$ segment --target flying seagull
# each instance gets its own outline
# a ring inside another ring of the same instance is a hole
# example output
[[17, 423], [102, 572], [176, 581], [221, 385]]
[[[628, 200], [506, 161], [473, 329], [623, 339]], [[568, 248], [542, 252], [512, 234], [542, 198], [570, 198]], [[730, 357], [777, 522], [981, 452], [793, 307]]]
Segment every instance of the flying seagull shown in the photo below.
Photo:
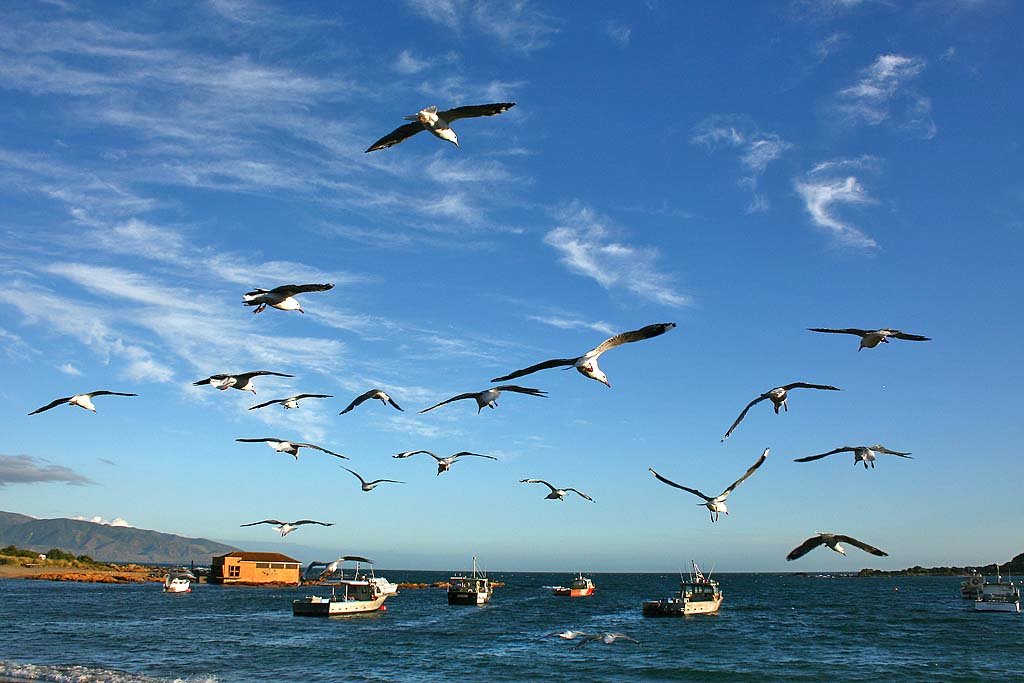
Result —
[[212, 385], [221, 390], [232, 388], [243, 391], [250, 391], [255, 394], [256, 392], [251, 380], [257, 376], [265, 376], [294, 377], [294, 375], [262, 370], [236, 374], [217, 374], [201, 380], [193, 382], [193, 386]]
[[585, 376], [600, 382], [609, 387], [611, 386], [606, 375], [598, 365], [598, 359], [604, 352], [624, 344], [643, 340], [658, 336], [677, 326], [675, 323], [659, 323], [649, 325], [637, 330], [621, 333], [613, 336], [579, 357], [548, 360], [491, 380], [492, 382], [505, 381], [524, 376], [545, 369], [566, 366], [571, 366]]
[[581, 637], [592, 635], [587, 632], [569, 629], [571, 630], [568, 630], [546, 634], [543, 638], [556, 637], [566, 640], [574, 640]]
[[704, 499], [705, 503], [698, 504], [706, 507], [709, 511], [712, 523], [718, 521], [719, 513], [729, 514], [726, 501], [731, 492], [735, 489], [754, 473], [763, 463], [766, 459], [770, 449], [766, 448], [760, 457], [745, 473], [742, 477], [733, 483], [720, 494], [712, 498], [695, 489], [680, 485], [666, 478], [649, 468], [656, 478], [666, 484], [684, 490]]
[[379, 389], [371, 389], [353, 400], [340, 414], [344, 414], [349, 412], [360, 405], [367, 400], [372, 399], [380, 400], [384, 404], [389, 404], [398, 410], [404, 412], [402, 408], [385, 392]]
[[335, 285], [329, 284], [310, 284], [298, 285], [292, 284], [279, 286], [269, 290], [261, 288], [253, 289], [243, 295], [243, 305], [256, 307], [252, 313], [256, 314], [261, 313], [268, 305], [279, 310], [304, 312], [299, 303], [294, 297], [299, 294], [307, 292], [326, 291], [332, 289]]
[[870, 446], [846, 446], [835, 449], [825, 453], [800, 458], [793, 460], [796, 462], [808, 462], [820, 459], [835, 454], [845, 452], [854, 452], [854, 466], [863, 461], [864, 468], [868, 470], [869, 462], [871, 469], [875, 467], [876, 454], [881, 453], [912, 459], [910, 452], [899, 452], [888, 449], [880, 444]]
[[497, 399], [503, 391], [521, 393], [544, 398], [547, 393], [538, 389], [513, 385], [503, 385], [477, 392], [464, 393], [450, 398], [420, 411], [420, 414], [428, 412], [446, 404], [463, 399], [474, 399], [478, 406], [478, 415], [483, 407], [495, 408]]
[[458, 119], [497, 115], [502, 113], [516, 105], [508, 102], [489, 104], [464, 106], [438, 112], [436, 106], [431, 106], [421, 110], [416, 114], [403, 117], [413, 123], [405, 124], [378, 140], [366, 150], [367, 153], [393, 146], [424, 130], [459, 147], [458, 138], [455, 132], [450, 128], [450, 124]]
[[283, 537], [302, 525], [311, 524], [315, 524], [325, 526], [332, 526], [334, 523], [328, 523], [312, 520], [300, 520], [292, 522], [284, 522], [277, 520], [270, 519], [257, 522], [239, 525], [243, 527], [253, 526], [261, 524], [268, 524], [275, 525], [275, 530], [279, 532]]
[[624, 640], [635, 644], [640, 645], [639, 641], [622, 633], [610, 632], [600, 634], [588, 634], [581, 637], [581, 641], [572, 648], [575, 649], [592, 642], [601, 642], [605, 644], [611, 644], [618, 640]]
[[808, 328], [809, 331], [825, 333], [847, 334], [856, 335], [861, 337], [858, 353], [862, 348], [873, 348], [882, 343], [889, 343], [889, 337], [897, 339], [913, 341], [931, 341], [928, 337], [906, 333], [899, 330], [888, 328], [873, 330], [868, 330], [853, 328], [836, 329], [828, 328]]
[[803, 388], [836, 391], [841, 391], [835, 386], [813, 384], [801, 382], [796, 382], [774, 388], [762, 394], [747, 405], [727, 431], [721, 440], [725, 442], [744, 418], [751, 407], [766, 399], [771, 399], [775, 412], [777, 415], [782, 407], [788, 413], [788, 392], [796, 388]]
[[358, 473], [346, 467], [342, 466], [342, 468], [348, 471], [356, 477], [358, 478], [361, 483], [361, 487], [364, 492], [372, 491], [375, 487], [381, 483], [405, 483], [397, 480], [381, 479], [375, 480], [368, 482], [361, 477]]
[[282, 452], [291, 455], [297, 460], [299, 456], [299, 449], [304, 447], [320, 451], [339, 458], [345, 459], [349, 459], [347, 456], [331, 451], [310, 443], [294, 442], [273, 438], [237, 438], [236, 442], [257, 443], [262, 442], [266, 443], [277, 452]]
[[437, 462], [438, 469], [437, 476], [444, 472], [449, 470], [452, 464], [460, 458], [464, 456], [469, 456], [482, 457], [494, 460], [498, 460], [493, 456], [479, 454], [465, 451], [459, 452], [445, 458], [443, 458], [427, 450], [416, 450], [399, 453], [391, 457], [400, 459], [410, 457], [416, 454], [427, 454], [433, 457]]
[[272, 400], [250, 407], [249, 410], [259, 409], [270, 405], [280, 403], [284, 409], [298, 409], [298, 401], [308, 398], [330, 398], [334, 397], [330, 395], [310, 394], [301, 394], [285, 398]]
[[27, 415], [34, 415], [51, 409], [57, 406], [65, 403], [72, 406], [77, 406], [95, 413], [96, 409], [91, 399], [97, 396], [109, 395], [126, 396], [138, 396], [134, 393], [126, 393], [101, 390], [82, 394], [78, 394], [68, 397], [64, 397], [56, 399], [50, 403], [31, 412]]
[[791, 561], [799, 558], [820, 545], [825, 545], [839, 554], [846, 555], [845, 549], [839, 542], [848, 543], [874, 555], [883, 557], [889, 554], [875, 547], [846, 535], [818, 532], [818, 535], [811, 537], [795, 548], [787, 556], [786, 560]]
[[549, 499], [555, 499], [563, 501], [568, 492], [572, 491], [588, 501], [594, 502], [593, 498], [586, 494], [574, 488], [558, 488], [554, 486], [546, 481], [537, 479], [522, 479], [519, 483], [538, 483], [546, 485], [552, 491], [544, 498]]

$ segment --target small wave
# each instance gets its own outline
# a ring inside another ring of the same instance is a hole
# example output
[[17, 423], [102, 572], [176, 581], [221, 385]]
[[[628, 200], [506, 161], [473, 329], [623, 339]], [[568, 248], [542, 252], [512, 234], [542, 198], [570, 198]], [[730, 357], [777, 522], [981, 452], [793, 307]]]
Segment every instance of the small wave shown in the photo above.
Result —
[[4, 682], [17, 683], [25, 681], [42, 681], [54, 683], [218, 683], [218, 679], [212, 675], [198, 675], [181, 678], [157, 678], [104, 668], [75, 665], [40, 665], [0, 661], [0, 677]]

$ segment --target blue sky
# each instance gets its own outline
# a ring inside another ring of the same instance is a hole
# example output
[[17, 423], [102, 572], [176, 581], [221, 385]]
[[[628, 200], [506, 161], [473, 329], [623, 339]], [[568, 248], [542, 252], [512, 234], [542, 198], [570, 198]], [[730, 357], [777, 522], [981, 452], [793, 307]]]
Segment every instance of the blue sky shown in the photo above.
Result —
[[[445, 569], [466, 565], [472, 553], [492, 569], [674, 570], [694, 558], [725, 571], [845, 569], [997, 561], [1019, 553], [1019, 366], [1022, 218], [1020, 7], [1008, 2], [587, 3], [459, 1], [328, 4], [233, 1], [135, 5], [53, 1], [8, 6], [0, 33], [0, 265], [7, 297], [0, 316], [1, 509], [43, 517], [91, 517], [320, 559], [347, 552], [371, 555], [380, 565]], [[552, 369], [518, 381], [550, 392], [548, 399], [506, 394], [493, 412], [460, 402], [421, 416], [414, 411], [538, 360], [579, 355], [613, 333], [665, 320], [679, 327], [659, 338], [613, 350], [601, 359], [614, 388]], [[501, 117], [459, 121], [460, 150], [425, 134], [371, 155], [362, 151], [417, 109], [516, 101]], [[336, 459], [305, 451], [298, 461], [235, 437], [304, 439], [350, 455], [357, 472], [408, 482], [363, 494]], [[243, 291], [293, 282], [334, 282], [334, 291], [303, 296], [306, 315], [270, 310], [256, 317], [240, 304]], [[767, 463], [729, 499], [732, 514], [713, 526], [694, 497], [656, 482], [646, 468], [713, 495], [737, 478], [769, 446]], [[816, 530], [847, 533], [890, 551], [889, 559], [819, 552], [788, 564], [784, 554]], [[794, 392], [786, 415], [757, 405], [725, 445], [718, 440], [744, 405], [762, 391], [794, 380], [835, 384], [843, 393]], [[894, 327], [935, 338], [857, 352], [857, 338], [806, 333], [812, 327]], [[878, 442], [916, 455], [854, 470], [848, 454], [802, 465], [791, 459], [842, 446]], [[211, 373], [256, 369], [296, 375], [257, 380], [257, 396], [190, 386]], [[98, 415], [63, 407], [29, 418], [25, 414], [59, 396], [97, 389], [137, 392], [140, 398], [98, 398]], [[392, 454], [423, 447], [443, 455], [468, 449], [500, 460], [466, 459], [438, 478], [430, 458], [391, 459]], [[335, 521], [279, 539], [270, 528], [237, 526], [266, 517]], [[528, 476], [582, 489], [597, 500], [545, 501], [543, 488], [517, 483]], [[351, 398], [372, 387], [388, 389], [406, 413], [371, 403], [338, 417]], [[300, 392], [334, 394], [293, 411], [247, 406]]]

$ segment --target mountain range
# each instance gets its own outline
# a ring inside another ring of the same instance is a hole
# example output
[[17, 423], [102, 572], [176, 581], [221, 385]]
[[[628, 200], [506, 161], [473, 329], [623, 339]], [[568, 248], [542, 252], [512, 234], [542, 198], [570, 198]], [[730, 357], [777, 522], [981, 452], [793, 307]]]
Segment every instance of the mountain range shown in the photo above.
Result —
[[190, 538], [155, 531], [124, 526], [115, 526], [67, 518], [39, 519], [22, 514], [0, 511], [0, 547], [10, 545], [41, 552], [56, 548], [78, 555], [87, 555], [98, 561], [127, 563], [186, 564], [193, 561], [198, 565], [209, 565], [212, 557], [234, 551], [235, 547], [202, 538]]

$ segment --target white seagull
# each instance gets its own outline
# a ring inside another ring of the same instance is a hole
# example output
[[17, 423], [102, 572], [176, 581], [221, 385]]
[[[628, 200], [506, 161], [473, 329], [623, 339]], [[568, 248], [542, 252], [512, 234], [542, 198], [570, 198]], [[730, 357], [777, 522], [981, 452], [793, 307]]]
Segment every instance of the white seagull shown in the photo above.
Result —
[[391, 457], [401, 459], [410, 457], [417, 454], [427, 454], [434, 458], [437, 462], [438, 469], [436, 477], [450, 469], [452, 464], [460, 458], [466, 456], [482, 457], [494, 460], [498, 459], [493, 456], [479, 454], [465, 451], [459, 452], [445, 458], [443, 458], [427, 450], [416, 450], [399, 453]]
[[127, 396], [138, 396], [134, 393], [126, 393], [101, 390], [56, 399], [50, 403], [31, 412], [27, 415], [34, 415], [51, 409], [57, 406], [65, 403], [72, 406], [77, 406], [95, 413], [96, 411], [95, 407], [91, 400], [93, 397], [106, 395]]
[[262, 370], [243, 373], [233, 374], [217, 374], [201, 380], [192, 383], [194, 386], [211, 385], [220, 390], [225, 390], [232, 388], [243, 391], [250, 391], [255, 394], [256, 391], [252, 383], [252, 379], [257, 376], [265, 376], [294, 377], [294, 375]]
[[871, 469], [875, 467], [876, 454], [881, 453], [912, 459], [910, 452], [899, 452], [888, 449], [880, 444], [869, 446], [846, 446], [834, 449], [828, 452], [796, 459], [795, 462], [807, 462], [817, 460], [835, 454], [845, 452], [854, 452], [854, 466], [863, 461], [864, 468], [868, 470], [869, 462]]
[[742, 477], [733, 483], [720, 494], [712, 498], [695, 489], [680, 485], [666, 478], [649, 468], [650, 472], [659, 480], [668, 485], [684, 490], [704, 499], [705, 503], [697, 504], [705, 506], [709, 510], [712, 522], [718, 521], [719, 513], [729, 514], [726, 501], [731, 492], [748, 478], [761, 466], [768, 456], [770, 449], [766, 448], [760, 457], [745, 473]]
[[503, 391], [527, 394], [533, 396], [546, 398], [546, 392], [533, 388], [510, 385], [503, 385], [476, 392], [464, 393], [450, 398], [420, 411], [420, 414], [428, 412], [446, 404], [463, 399], [474, 399], [478, 406], [478, 415], [484, 406], [494, 409], [497, 405], [497, 399]]
[[787, 561], [798, 559], [820, 545], [825, 545], [834, 551], [845, 556], [846, 552], [839, 542], [848, 543], [874, 555], [883, 557], [889, 554], [875, 547], [846, 535], [818, 532], [817, 536], [811, 537], [795, 548], [787, 556]]
[[640, 645], [639, 641], [622, 633], [612, 632], [598, 634], [589, 634], [582, 636], [582, 640], [572, 648], [576, 649], [592, 642], [601, 642], [605, 644], [611, 644], [618, 640], [624, 640], [635, 644]]
[[375, 487], [381, 483], [405, 483], [397, 480], [381, 479], [368, 482], [361, 477], [358, 473], [346, 467], [342, 466], [342, 468], [348, 471], [356, 477], [358, 478], [361, 483], [361, 487], [364, 492], [372, 491]]
[[728, 438], [744, 418], [751, 407], [760, 402], [767, 399], [772, 401], [775, 413], [778, 414], [781, 407], [788, 413], [788, 392], [796, 388], [803, 388], [823, 390], [840, 391], [840, 389], [834, 386], [813, 384], [802, 382], [796, 382], [774, 388], [762, 394], [750, 402], [743, 410], [722, 438], [722, 443]]
[[587, 632], [569, 629], [571, 630], [568, 630], [546, 634], [543, 638], [556, 637], [566, 640], [574, 640], [581, 637], [592, 635]]
[[268, 524], [275, 525], [275, 530], [279, 532], [283, 537], [302, 525], [311, 524], [326, 526], [332, 526], [334, 523], [328, 523], [312, 520], [300, 520], [292, 522], [284, 522], [277, 520], [269, 519], [256, 522], [240, 525], [240, 527], [245, 527], [263, 524]]
[[594, 502], [593, 498], [586, 494], [574, 488], [558, 488], [554, 486], [546, 481], [537, 479], [522, 479], [519, 483], [538, 483], [546, 485], [552, 491], [544, 498], [549, 499], [555, 499], [563, 501], [568, 492], [572, 491], [588, 501]]
[[566, 366], [571, 366], [585, 376], [600, 382], [609, 387], [611, 386], [606, 375], [598, 365], [598, 359], [604, 352], [624, 344], [652, 338], [663, 334], [676, 326], [676, 323], [655, 323], [637, 330], [620, 333], [606, 340], [596, 347], [579, 357], [548, 360], [491, 380], [492, 382], [505, 381], [513, 379], [545, 369]]
[[340, 414], [345, 414], [357, 407], [367, 400], [372, 399], [380, 400], [384, 405], [389, 404], [396, 409], [404, 412], [402, 408], [385, 392], [379, 389], [371, 389], [354, 399]]
[[889, 343], [889, 338], [913, 341], [931, 341], [928, 337], [906, 333], [892, 328], [884, 328], [876, 330], [868, 330], [853, 328], [834, 329], [830, 328], [807, 328], [810, 331], [825, 333], [847, 334], [856, 335], [861, 337], [858, 353], [862, 348], [874, 348], [881, 343]]
[[278, 403], [282, 405], [284, 409], [298, 409], [298, 401], [308, 398], [330, 398], [334, 397], [330, 395], [308, 394], [301, 394], [286, 398], [267, 401], [263, 403], [252, 406], [247, 410], [252, 410], [261, 408]]
[[298, 285], [292, 284], [279, 286], [269, 290], [261, 288], [253, 289], [243, 295], [243, 305], [256, 307], [252, 313], [256, 314], [260, 313], [268, 306], [285, 311], [296, 311], [304, 313], [299, 303], [294, 297], [299, 294], [307, 292], [326, 291], [332, 289], [335, 285], [329, 284], [310, 284]]
[[459, 119], [495, 115], [500, 114], [515, 106], [515, 102], [464, 106], [438, 112], [436, 105], [422, 109], [416, 114], [403, 117], [413, 123], [405, 124], [378, 140], [366, 150], [367, 153], [393, 146], [424, 130], [443, 140], [459, 146], [457, 134], [449, 127], [451, 123]]
[[282, 452], [291, 455], [297, 460], [299, 456], [299, 448], [308, 448], [320, 451], [333, 456], [344, 459], [349, 459], [347, 456], [331, 451], [314, 444], [308, 443], [287, 441], [275, 438], [237, 438], [236, 442], [257, 443], [262, 442], [266, 443], [277, 452]]

